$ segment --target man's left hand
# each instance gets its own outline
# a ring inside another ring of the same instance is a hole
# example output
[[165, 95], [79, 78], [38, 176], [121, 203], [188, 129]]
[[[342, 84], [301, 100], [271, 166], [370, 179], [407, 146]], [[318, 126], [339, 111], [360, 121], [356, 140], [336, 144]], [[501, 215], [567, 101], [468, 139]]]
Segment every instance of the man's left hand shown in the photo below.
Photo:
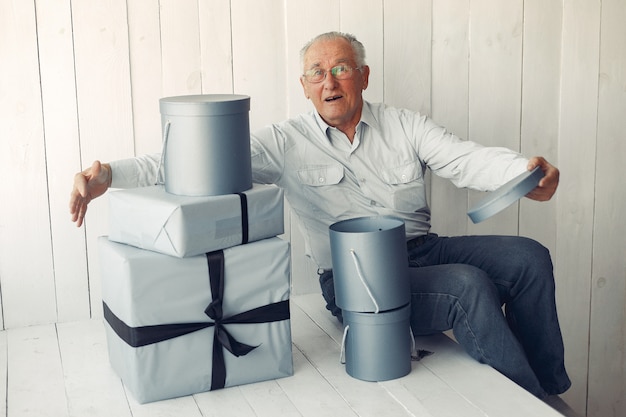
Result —
[[527, 168], [530, 171], [539, 166], [545, 176], [539, 181], [538, 186], [525, 196], [529, 198], [538, 201], [549, 201], [556, 191], [559, 181], [559, 170], [548, 162], [544, 157], [532, 157], [529, 161]]

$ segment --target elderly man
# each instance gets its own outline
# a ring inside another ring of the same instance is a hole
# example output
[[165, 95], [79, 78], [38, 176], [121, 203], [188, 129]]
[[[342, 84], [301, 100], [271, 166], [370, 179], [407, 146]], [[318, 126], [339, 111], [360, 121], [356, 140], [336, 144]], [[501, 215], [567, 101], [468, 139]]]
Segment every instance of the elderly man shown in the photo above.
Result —
[[[484, 147], [471, 141], [463, 141], [443, 129], [427, 117], [413, 112], [364, 101], [361, 92], [367, 88], [370, 69], [366, 64], [364, 46], [351, 35], [333, 32], [320, 35], [305, 45], [301, 52], [303, 74], [300, 79], [305, 96], [313, 102], [315, 111], [266, 127], [251, 135], [253, 181], [281, 186], [300, 223], [306, 242], [306, 252], [318, 265], [322, 292], [329, 310], [341, 321], [341, 310], [335, 305], [328, 227], [336, 221], [363, 216], [390, 215], [403, 220], [406, 226], [412, 296], [411, 325], [414, 334], [421, 335], [453, 329], [456, 338], [472, 357], [493, 367], [539, 398], [564, 392], [571, 386], [563, 362], [563, 345], [555, 304], [555, 287], [550, 256], [547, 250], [535, 241], [518, 237], [490, 236], [441, 237], [430, 233], [430, 212], [426, 202], [424, 174], [427, 167], [436, 175], [450, 179], [456, 186], [484, 190], [493, 190], [523, 172], [539, 166], [546, 175], [528, 197], [537, 200], [549, 200], [557, 188], [559, 171], [540, 156], [528, 159], [508, 149]], [[152, 185], [160, 155], [145, 156], [103, 164], [97, 161], [89, 169], [76, 174], [70, 204], [73, 221], [81, 226], [89, 201], [112, 187], [125, 188]]]

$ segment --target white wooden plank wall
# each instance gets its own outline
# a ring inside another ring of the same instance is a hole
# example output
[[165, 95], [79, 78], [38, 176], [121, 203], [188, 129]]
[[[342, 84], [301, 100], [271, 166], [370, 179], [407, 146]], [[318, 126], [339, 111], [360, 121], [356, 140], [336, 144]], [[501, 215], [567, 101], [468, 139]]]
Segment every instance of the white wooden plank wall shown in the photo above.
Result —
[[[623, 215], [626, 207], [626, 195], [623, 178], [623, 162], [626, 155], [626, 144], [624, 140], [626, 128], [626, 50], [624, 43], [626, 39], [626, 29], [623, 23], [626, 18], [626, 6], [622, 0], [611, 0], [602, 2], [601, 15], [599, 92], [598, 96], [596, 150], [595, 199], [594, 210], [591, 294], [589, 373], [589, 415], [612, 415], [626, 414], [626, 298], [626, 238]], [[587, 158], [583, 156], [580, 162], [585, 167]], [[615, 381], [611, 385], [606, 381]]]
[[[469, 1], [461, 2], [454, 0], [433, 1], [432, 22], [432, 110], [431, 115], [435, 121], [445, 125], [448, 130], [465, 139], [469, 137], [469, 30], [470, 14]], [[433, 213], [432, 228], [442, 235], [467, 234], [468, 191], [456, 188], [451, 182], [433, 176], [431, 185], [433, 190], [430, 202], [431, 209]]]
[[[564, 320], [562, 326], [566, 339], [571, 377], [582, 383], [590, 368], [597, 366], [590, 362], [588, 345], [597, 341], [589, 339], [591, 284], [591, 267], [593, 263], [593, 225], [595, 192], [596, 148], [600, 29], [600, 5], [596, 2], [581, 1], [563, 4], [563, 25], [560, 129], [558, 143], [558, 155], [561, 172], [561, 185], [557, 202], [557, 226], [556, 265], [559, 282], [563, 282], [557, 294], [560, 307], [560, 317], [574, 317], [578, 320]], [[604, 335], [613, 340], [619, 335]], [[572, 400], [580, 403], [583, 399], [573, 397]], [[614, 266], [618, 266], [618, 259], [613, 259]], [[598, 399], [607, 400], [600, 393]], [[611, 415], [605, 407], [604, 415]], [[590, 392], [596, 388], [589, 386]]]
[[[160, 150], [158, 98], [169, 95], [238, 92], [252, 96], [251, 125], [252, 129], [312, 109], [300, 91], [298, 52], [303, 43], [318, 33], [334, 29], [353, 32], [365, 43], [372, 72], [366, 98], [424, 112], [462, 137], [545, 156], [561, 168], [561, 186], [556, 198], [547, 204], [524, 201], [481, 225], [471, 225], [464, 212], [481, 194], [454, 189], [450, 184], [433, 177], [431, 196], [434, 231], [443, 234], [482, 233], [511, 233], [535, 237], [550, 249], [554, 257], [559, 311], [566, 343], [567, 365], [575, 385], [565, 397], [578, 411], [597, 417], [626, 415], [626, 255], [626, 228], [622, 219], [626, 203], [620, 171], [626, 151], [624, 143], [626, 99], [626, 33], [622, 23], [626, 18], [626, 4], [621, 0], [506, 0], [416, 0], [321, 0], [317, 2], [265, 0], [0, 0], [0, 320], [4, 329], [101, 317], [99, 265], [95, 249], [95, 237], [107, 233], [108, 217], [106, 198], [92, 203], [85, 228], [78, 229], [70, 223], [66, 205], [73, 174], [97, 159], [105, 161]], [[314, 265], [303, 256], [302, 238], [289, 214], [286, 235], [292, 241], [295, 292], [318, 292]]]
[[[559, 125], [559, 111], [560, 41], [561, 25], [553, 23], [562, 21], [562, 9], [560, 1], [526, 0], [524, 4], [524, 18], [522, 76], [521, 131], [521, 152], [530, 155], [542, 155], [547, 159], [558, 164], [558, 154], [557, 149]], [[528, 199], [523, 199], [520, 204], [519, 221], [520, 234], [532, 237], [543, 243], [554, 255], [556, 234], [556, 199], [541, 204]]]

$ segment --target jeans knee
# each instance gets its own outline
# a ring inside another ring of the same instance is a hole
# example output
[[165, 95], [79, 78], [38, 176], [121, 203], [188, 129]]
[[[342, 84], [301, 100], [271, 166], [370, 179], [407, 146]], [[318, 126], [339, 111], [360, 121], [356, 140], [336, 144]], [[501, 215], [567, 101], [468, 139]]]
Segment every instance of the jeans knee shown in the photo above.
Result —
[[505, 303], [518, 296], [529, 291], [543, 293], [548, 296], [554, 293], [555, 286], [553, 274], [553, 266], [549, 250], [541, 244], [533, 239], [522, 237], [512, 237], [510, 241], [502, 242], [503, 246], [506, 242], [506, 249], [500, 252], [504, 262], [493, 272], [493, 280], [501, 294], [501, 299]]
[[457, 288], [459, 298], [469, 298], [477, 300], [488, 295], [497, 296], [496, 288], [486, 272], [479, 268], [470, 265], [460, 264], [451, 265], [454, 276], [455, 284]]
[[535, 267], [543, 270], [547, 269], [551, 272], [553, 267], [550, 253], [548, 249], [540, 243], [532, 239], [523, 237], [519, 237], [515, 245], [515, 255], [511, 257], [514, 265], [517, 265], [524, 268]]

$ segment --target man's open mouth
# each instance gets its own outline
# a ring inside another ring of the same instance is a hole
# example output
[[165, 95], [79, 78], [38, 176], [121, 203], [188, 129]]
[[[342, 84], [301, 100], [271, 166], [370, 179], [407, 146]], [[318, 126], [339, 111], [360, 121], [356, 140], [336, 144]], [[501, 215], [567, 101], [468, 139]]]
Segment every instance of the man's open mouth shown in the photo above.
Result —
[[333, 97], [329, 97], [324, 100], [327, 102], [331, 102], [339, 99], [343, 97], [341, 96], [331, 96]]

